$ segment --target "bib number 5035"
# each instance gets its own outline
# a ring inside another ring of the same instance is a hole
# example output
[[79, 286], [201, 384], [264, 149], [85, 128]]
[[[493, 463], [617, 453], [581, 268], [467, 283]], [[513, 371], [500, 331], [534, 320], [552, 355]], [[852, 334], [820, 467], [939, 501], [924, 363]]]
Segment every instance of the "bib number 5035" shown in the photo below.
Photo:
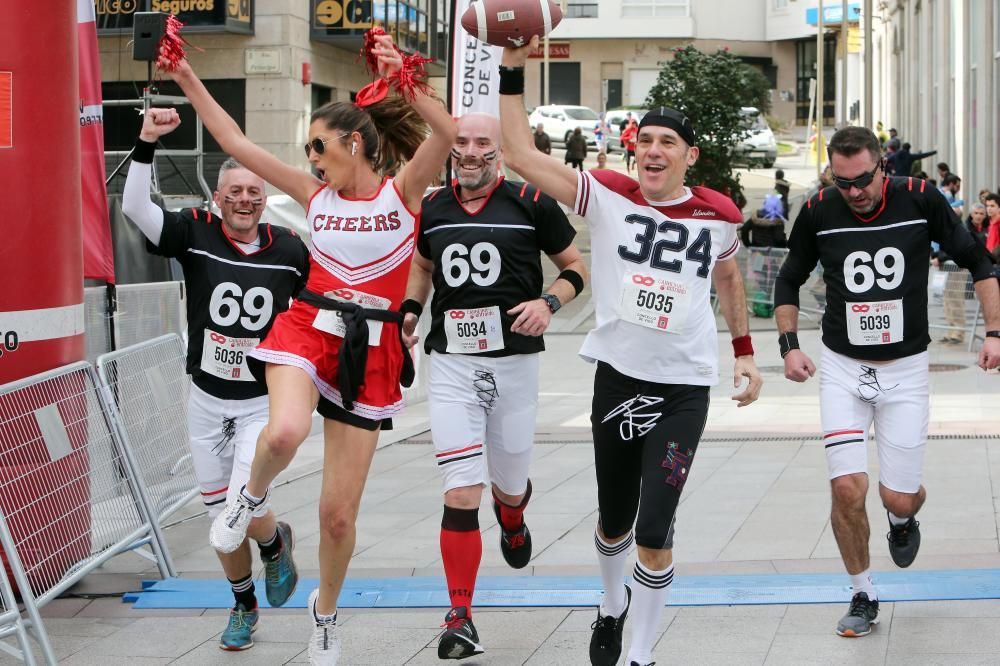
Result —
[[901, 251], [894, 247], [886, 247], [877, 251], [873, 257], [866, 251], [856, 251], [851, 253], [845, 258], [843, 268], [845, 285], [853, 293], [864, 293], [870, 290], [875, 285], [885, 290], [891, 290], [899, 286], [903, 281], [905, 265], [905, 258]]
[[230, 282], [223, 282], [216, 287], [211, 296], [209, 311], [212, 322], [221, 327], [231, 326], [239, 320], [241, 325], [248, 331], [255, 331], [264, 328], [270, 320], [273, 312], [273, 295], [266, 287], [254, 287], [244, 292], [237, 284]]

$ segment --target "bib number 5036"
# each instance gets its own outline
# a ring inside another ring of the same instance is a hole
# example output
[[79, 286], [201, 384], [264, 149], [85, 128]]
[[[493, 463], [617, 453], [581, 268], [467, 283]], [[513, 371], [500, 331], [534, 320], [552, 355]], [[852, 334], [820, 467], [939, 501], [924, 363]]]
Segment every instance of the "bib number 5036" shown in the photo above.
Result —
[[239, 286], [231, 282], [223, 282], [216, 287], [211, 296], [209, 310], [212, 321], [221, 328], [231, 326], [239, 320], [241, 325], [248, 331], [255, 331], [264, 328], [270, 320], [273, 312], [273, 295], [266, 287], [253, 287], [244, 293]]
[[864, 293], [870, 290], [875, 285], [885, 290], [890, 290], [899, 286], [903, 281], [905, 265], [904, 256], [900, 250], [894, 247], [886, 247], [877, 251], [873, 257], [866, 251], [856, 251], [849, 254], [845, 259], [843, 267], [845, 285], [853, 293]]

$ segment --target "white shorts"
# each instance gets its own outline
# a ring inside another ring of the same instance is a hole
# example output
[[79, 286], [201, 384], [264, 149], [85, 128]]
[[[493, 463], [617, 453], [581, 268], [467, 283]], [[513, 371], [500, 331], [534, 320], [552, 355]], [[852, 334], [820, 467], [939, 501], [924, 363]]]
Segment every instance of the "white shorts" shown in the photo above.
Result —
[[[538, 353], [489, 358], [451, 354], [432, 353], [430, 357], [428, 389], [431, 429], [436, 451], [436, 462], [443, 475], [443, 490], [480, 485], [490, 480], [504, 494], [519, 495], [526, 491], [534, 436], [538, 394], [539, 357]], [[484, 474], [484, 451], [489, 477]]]
[[823, 348], [820, 367], [820, 401], [823, 436], [830, 478], [856, 473], [867, 473], [867, 443], [869, 427], [874, 423], [876, 433], [875, 437], [879, 459], [879, 479], [881, 484], [891, 490], [904, 493], [915, 493], [920, 489], [929, 418], [929, 379], [928, 352], [924, 352], [883, 364], [873, 366]]
[[[249, 479], [258, 436], [268, 420], [268, 396], [241, 400], [228, 400], [214, 397], [192, 384], [188, 404], [188, 422], [190, 445], [195, 473], [199, 483], [203, 500], [211, 519], [221, 513], [227, 500], [232, 501]], [[253, 514], [258, 517], [264, 516], [270, 509], [269, 501], [265, 501]]]

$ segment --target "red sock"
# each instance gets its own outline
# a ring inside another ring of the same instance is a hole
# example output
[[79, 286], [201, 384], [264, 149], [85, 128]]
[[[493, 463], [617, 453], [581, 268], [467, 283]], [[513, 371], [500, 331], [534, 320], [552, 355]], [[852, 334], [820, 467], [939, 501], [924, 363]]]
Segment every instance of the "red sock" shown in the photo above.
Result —
[[493, 498], [496, 504], [499, 508], [499, 520], [503, 528], [507, 532], [512, 532], [520, 529], [523, 523], [523, 514], [530, 499], [531, 495], [531, 483], [529, 479], [527, 485], [527, 489], [522, 500], [517, 506], [510, 506], [506, 504], [497, 497], [495, 489], [493, 493]]
[[453, 607], [465, 607], [470, 618], [472, 613], [472, 601], [476, 579], [482, 556], [482, 542], [478, 518], [478, 509], [461, 509], [445, 506], [440, 537], [440, 545], [451, 605]]

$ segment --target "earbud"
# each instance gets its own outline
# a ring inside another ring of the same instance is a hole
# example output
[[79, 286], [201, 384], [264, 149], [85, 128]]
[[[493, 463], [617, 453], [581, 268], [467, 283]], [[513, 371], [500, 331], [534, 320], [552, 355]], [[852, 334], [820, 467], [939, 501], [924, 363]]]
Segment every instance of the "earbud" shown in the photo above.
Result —
[[356, 154], [357, 150], [357, 144], [356, 142], [352, 142], [352, 146], [351, 153], [352, 156]]

